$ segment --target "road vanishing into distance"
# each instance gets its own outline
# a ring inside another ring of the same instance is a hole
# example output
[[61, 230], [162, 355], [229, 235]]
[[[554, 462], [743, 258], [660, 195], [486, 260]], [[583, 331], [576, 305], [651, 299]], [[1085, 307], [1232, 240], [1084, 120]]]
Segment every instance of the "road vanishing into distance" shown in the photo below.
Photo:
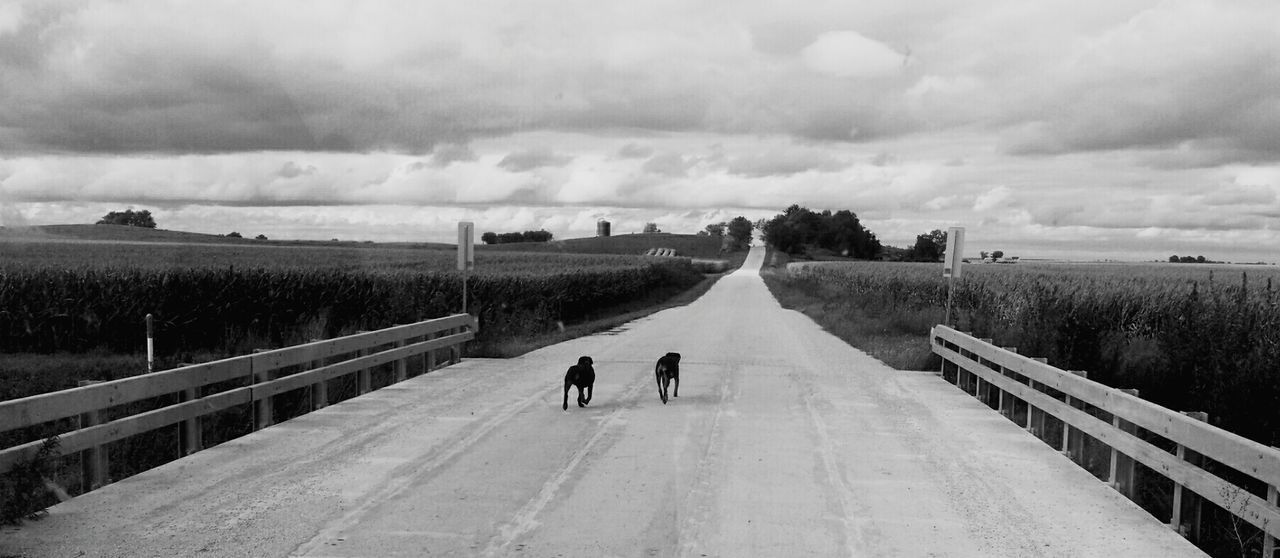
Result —
[[[1153, 517], [1031, 435], [930, 372], [896, 371], [839, 341], [799, 313], [781, 309], [758, 275], [764, 249], [754, 247], [743, 269], [722, 279], [706, 295], [688, 306], [663, 311], [612, 331], [551, 346], [514, 359], [470, 359], [214, 447], [53, 507], [46, 519], [0, 530], [0, 556], [293, 556], [326, 557], [453, 556], [903, 556], [1198, 556], [1200, 552]], [[598, 376], [590, 406], [561, 411], [563, 374], [582, 355], [592, 356]], [[682, 353], [680, 396], [663, 406], [652, 374], [656, 359], [669, 351]]]

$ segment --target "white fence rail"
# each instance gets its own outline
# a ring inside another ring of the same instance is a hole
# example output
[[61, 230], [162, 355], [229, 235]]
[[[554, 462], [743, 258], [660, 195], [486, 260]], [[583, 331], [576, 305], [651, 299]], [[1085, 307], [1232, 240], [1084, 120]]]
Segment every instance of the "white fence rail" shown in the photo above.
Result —
[[[1070, 430], [1081, 431], [1111, 448], [1112, 456], [1108, 481], [1115, 485], [1122, 473], [1117, 465], [1124, 458], [1135, 460], [1174, 482], [1175, 490], [1171, 526], [1182, 531], [1181, 494], [1184, 488], [1218, 505], [1264, 532], [1264, 557], [1272, 558], [1280, 532], [1280, 509], [1277, 505], [1277, 488], [1280, 484], [1280, 450], [1243, 438], [1185, 414], [1166, 409], [1118, 389], [1111, 388], [1074, 373], [1054, 368], [1041, 359], [1029, 358], [939, 324], [931, 332], [932, 351], [956, 367], [956, 385], [972, 384], [975, 395], [989, 399], [996, 388], [1001, 410], [1020, 401], [1028, 405], [1025, 416], [1028, 429], [1044, 434], [1044, 416], [1051, 416], [1062, 422], [1061, 450], [1069, 452]], [[1184, 458], [1188, 449], [1266, 484], [1266, 497], [1255, 494]], [[1136, 435], [1130, 424], [1176, 443], [1175, 454]], [[1110, 422], [1081, 409], [1088, 405], [1112, 417]]]
[[[237, 405], [254, 404], [254, 430], [272, 425], [274, 395], [310, 386], [310, 406], [312, 410], [328, 405], [327, 381], [357, 373], [359, 395], [372, 390], [371, 369], [394, 362], [392, 383], [408, 378], [407, 359], [421, 355], [424, 372], [436, 368], [437, 360], [453, 362], [460, 360], [461, 344], [474, 338], [479, 326], [476, 318], [465, 313], [411, 324], [157, 372], [18, 399], [0, 402], [0, 433], [79, 416], [79, 426], [58, 433], [62, 454], [85, 451], [84, 474], [88, 488], [95, 488], [106, 482], [105, 444], [158, 428], [181, 423], [179, 455], [186, 455], [202, 449], [200, 418]], [[117, 406], [177, 393], [179, 403], [102, 422], [106, 410]], [[42, 445], [42, 439], [0, 449], [0, 472], [34, 456]], [[201, 396], [202, 387], [240, 379], [246, 380], [247, 385]], [[277, 372], [289, 367], [303, 367], [308, 369], [276, 379]]]

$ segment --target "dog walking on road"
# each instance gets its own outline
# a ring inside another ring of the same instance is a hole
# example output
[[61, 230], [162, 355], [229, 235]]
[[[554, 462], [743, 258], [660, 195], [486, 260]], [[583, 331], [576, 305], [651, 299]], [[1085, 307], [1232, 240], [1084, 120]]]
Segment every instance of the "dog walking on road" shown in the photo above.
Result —
[[588, 356], [582, 356], [576, 365], [569, 367], [564, 378], [564, 398], [561, 410], [568, 410], [568, 395], [571, 387], [578, 387], [577, 403], [579, 407], [584, 407], [591, 401], [595, 374], [593, 367], [593, 360]]
[[668, 401], [668, 385], [674, 380], [675, 385], [671, 395], [673, 397], [678, 397], [679, 380], [679, 362], [682, 356], [678, 353], [673, 352], [669, 352], [658, 360], [655, 367], [655, 372], [660, 398], [665, 405]]

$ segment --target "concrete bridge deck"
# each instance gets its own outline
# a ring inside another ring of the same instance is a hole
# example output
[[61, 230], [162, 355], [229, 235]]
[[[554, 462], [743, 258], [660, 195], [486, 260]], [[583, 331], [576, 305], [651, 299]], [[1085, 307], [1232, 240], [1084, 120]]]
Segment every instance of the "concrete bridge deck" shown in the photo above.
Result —
[[[803, 315], [780, 308], [756, 274], [763, 254], [755, 248], [746, 265], [692, 305], [662, 312], [614, 331], [567, 342], [509, 360], [475, 359], [356, 398], [193, 455], [56, 506], [46, 519], [0, 530], [0, 556], [295, 556], [328, 557], [517, 555], [540, 556], [1196, 556], [1202, 553], [1150, 515], [1015, 425], [930, 373], [895, 371], [827, 334]], [[598, 374], [594, 399], [588, 408], [560, 411], [562, 373], [581, 355], [593, 356]], [[664, 406], [657, 397], [652, 362], [669, 350], [683, 353], [681, 395]]]

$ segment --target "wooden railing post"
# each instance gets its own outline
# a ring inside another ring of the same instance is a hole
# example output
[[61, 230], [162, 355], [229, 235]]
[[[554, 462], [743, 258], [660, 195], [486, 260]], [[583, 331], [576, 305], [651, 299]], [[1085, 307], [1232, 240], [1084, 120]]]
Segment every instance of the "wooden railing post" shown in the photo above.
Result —
[[[393, 384], [407, 380], [407, 359], [400, 359], [395, 361], [393, 365], [394, 369], [394, 375]], [[394, 342], [394, 348], [400, 348], [405, 346], [405, 340], [401, 339]]]
[[[87, 492], [98, 488], [107, 484], [109, 463], [106, 445], [97, 445], [83, 451], [81, 455], [82, 485], [82, 491]], [[101, 409], [79, 414], [79, 428], [84, 428], [101, 424]], [[96, 384], [102, 382], [93, 380], [81, 380], [76, 383], [80, 387]]]
[[[358, 380], [358, 395], [364, 395], [372, 390], [371, 373], [371, 369], [366, 367], [359, 370], [357, 374]], [[358, 350], [355, 353], [356, 358], [372, 354], [372, 348]], [[357, 333], [368, 333], [362, 330]]]
[[[1263, 548], [1262, 558], [1274, 558], [1276, 553], [1277, 545], [1277, 541], [1275, 537], [1269, 533], [1264, 533]], [[1276, 485], [1268, 485], [1267, 494], [1267, 500], [1272, 506], [1280, 505], [1280, 496]]]
[[[436, 366], [436, 350], [429, 350], [424, 355], [424, 373], [428, 373], [434, 370]], [[434, 339], [439, 336], [435, 333], [431, 333], [426, 336], [426, 339]]]
[[[1184, 533], [1182, 526], [1182, 514], [1184, 487], [1175, 481], [1173, 489], [1173, 497], [1170, 527], [1180, 533]], [[1201, 512], [1200, 500], [1196, 499], [1191, 526], [1184, 535], [1190, 540], [1194, 541], [1199, 540]], [[1184, 415], [1203, 422], [1208, 422], [1208, 415], [1204, 412], [1184, 412]], [[1186, 459], [1186, 447], [1179, 442], [1176, 446], [1176, 454], [1179, 459]], [[1194, 493], [1190, 496], [1194, 498]]]
[[[452, 366], [459, 362], [462, 362], [462, 343], [453, 343], [449, 348], [449, 362]], [[462, 333], [462, 328], [454, 328], [448, 331], [450, 336], [457, 333]]]
[[[310, 388], [311, 409], [314, 411], [328, 406], [328, 398], [327, 381], [323, 379], [312, 384]], [[317, 359], [309, 362], [309, 368], [313, 370], [320, 368], [324, 365], [324, 359]], [[321, 341], [318, 339], [313, 339], [312, 342]]]
[[[1069, 457], [1072, 457], [1071, 439], [1070, 435], [1071, 429], [1069, 422], [1063, 421], [1062, 442], [1062, 452]], [[1088, 375], [1086, 371], [1074, 370], [1069, 371], [1069, 373], [1079, 376], [1086, 379]], [[1065, 403], [1069, 406], [1073, 406], [1073, 400], [1072, 396], [1068, 394], [1064, 394], [1065, 398]]]
[[[202, 449], [202, 418], [197, 416], [193, 418], [182, 421], [180, 425], [180, 455], [185, 456], [198, 452]], [[197, 399], [197, 388], [189, 388], [179, 392], [179, 402], [188, 402]]]
[[[1038, 436], [1043, 436], [1045, 432], [1046, 414], [1043, 410], [1035, 408], [1028, 403], [1028, 429], [1034, 434]], [[1041, 357], [1035, 357], [1034, 360], [1043, 364], [1048, 364], [1047, 358]], [[1033, 381], [1029, 381], [1029, 385], [1033, 390], [1037, 389], [1037, 383]], [[1032, 416], [1036, 417], [1033, 422]]]
[[[253, 403], [254, 407], [254, 431], [266, 428], [273, 424], [273, 398], [269, 396], [257, 400]], [[273, 370], [265, 367], [260, 368], [251, 360], [250, 368], [251, 372], [251, 385], [268, 382], [272, 380]], [[253, 353], [259, 353], [267, 351], [267, 349], [254, 349]]]
[[[1013, 396], [1002, 391], [999, 407], [999, 411], [1007, 416], [1012, 422], [1016, 405], [1016, 400]], [[1009, 347], [1002, 347], [1003, 350], [1017, 354], [1017, 347], [1011, 346]], [[1010, 377], [1006, 368], [1002, 366], [1000, 372], [1002, 376]], [[1009, 400], [1008, 404], [1005, 404], [1006, 394]]]
[[[1132, 499], [1134, 469], [1134, 461], [1121, 453], [1112, 446], [1108, 482], [1115, 488]], [[1115, 428], [1128, 432], [1130, 429], [1123, 426], [1120, 418], [1113, 413], [1112, 423]], [[1120, 389], [1120, 391], [1138, 398], [1140, 392], [1136, 389]]]

